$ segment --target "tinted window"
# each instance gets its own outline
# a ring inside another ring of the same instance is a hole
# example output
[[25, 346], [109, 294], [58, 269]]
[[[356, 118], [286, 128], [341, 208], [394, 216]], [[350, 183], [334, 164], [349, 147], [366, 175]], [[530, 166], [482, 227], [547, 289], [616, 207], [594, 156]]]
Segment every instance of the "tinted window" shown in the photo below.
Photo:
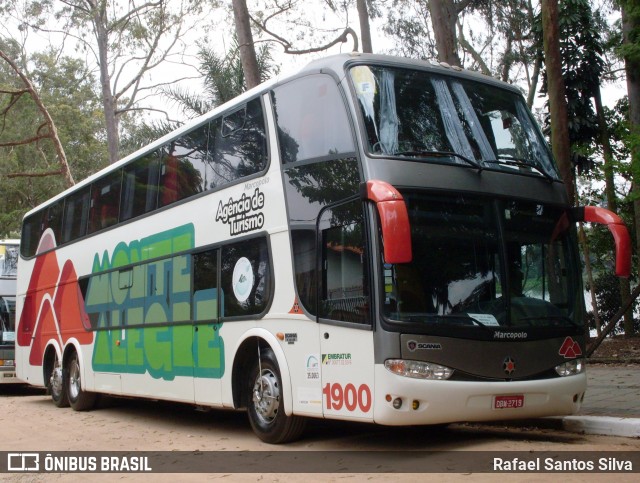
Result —
[[357, 162], [353, 157], [292, 166], [285, 168], [285, 193], [287, 200], [292, 242], [296, 284], [299, 300], [306, 310], [316, 316], [316, 277], [317, 250], [316, 223], [319, 214], [323, 207], [350, 197], [357, 193], [360, 181]]
[[22, 255], [26, 257], [33, 256], [36, 252], [41, 233], [40, 229], [42, 213], [38, 212], [33, 214], [24, 220], [22, 228], [20, 248]]
[[360, 202], [352, 202], [336, 208], [324, 211], [320, 219], [322, 251], [322, 293], [319, 316], [336, 320], [361, 323], [369, 323], [369, 297], [366, 256], [363, 230], [364, 226], [361, 206]]
[[62, 237], [62, 242], [65, 243], [85, 235], [87, 230], [89, 208], [90, 188], [88, 187], [67, 197], [65, 204], [64, 223]]
[[205, 126], [183, 136], [167, 145], [161, 172], [159, 206], [165, 206], [197, 194], [203, 191], [203, 176], [199, 169], [208, 157], [208, 125]]
[[22, 230], [21, 243], [21, 253], [27, 257], [35, 255], [42, 235], [47, 229], [51, 229], [55, 237], [55, 243], [61, 243], [62, 227], [62, 218], [63, 214], [64, 200], [60, 200], [46, 208], [37, 212], [25, 219]]
[[51, 229], [54, 234], [56, 242], [58, 245], [61, 241], [62, 223], [64, 200], [61, 200], [47, 207], [43, 220], [42, 233], [47, 229]]
[[154, 152], [130, 164], [123, 169], [123, 179], [122, 200], [120, 214], [120, 220], [123, 221], [150, 212], [156, 208], [160, 168], [159, 153]]
[[271, 286], [271, 273], [267, 243], [265, 238], [257, 238], [233, 244], [222, 248], [221, 263], [221, 287], [224, 295], [223, 312], [224, 317], [255, 315], [262, 313], [267, 307], [269, 301]]
[[91, 203], [89, 223], [89, 234], [113, 225], [118, 222], [122, 172], [119, 170], [94, 182], [91, 189]]
[[263, 113], [261, 104], [259, 99], [254, 99], [241, 109], [232, 112], [217, 120], [212, 130], [214, 150], [213, 154], [214, 160], [214, 185], [222, 185], [263, 170], [266, 166], [267, 158], [267, 145]]
[[43, 232], [49, 227], [53, 230], [57, 243], [65, 243], [114, 225], [120, 221], [126, 221], [187, 198], [264, 170], [268, 161], [267, 138], [261, 99], [256, 98], [239, 108], [215, 119], [184, 134], [158, 150], [130, 163], [122, 169], [105, 176], [88, 187], [70, 195], [66, 199], [34, 214], [24, 221], [21, 247], [21, 252], [26, 258], [34, 255]]
[[273, 90], [273, 99], [278, 127], [278, 134], [282, 161], [287, 163], [355, 151], [349, 121], [345, 108], [343, 98], [333, 78], [327, 75], [315, 75], [295, 80]]
[[196, 254], [193, 255], [193, 319], [197, 321], [210, 320], [217, 320], [219, 316], [218, 301], [218, 275], [217, 271], [218, 263], [218, 249]]

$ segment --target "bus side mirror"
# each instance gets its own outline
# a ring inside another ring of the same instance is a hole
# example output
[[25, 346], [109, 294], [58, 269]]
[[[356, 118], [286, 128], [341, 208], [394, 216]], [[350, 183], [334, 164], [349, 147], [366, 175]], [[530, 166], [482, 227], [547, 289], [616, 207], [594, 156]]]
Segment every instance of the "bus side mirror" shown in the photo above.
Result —
[[616, 274], [618, 277], [629, 278], [631, 271], [631, 240], [626, 226], [620, 217], [614, 213], [604, 208], [591, 206], [572, 208], [572, 214], [575, 221], [593, 222], [606, 225], [613, 236], [616, 249]]
[[370, 180], [361, 186], [363, 199], [373, 201], [376, 205], [380, 220], [384, 249], [384, 261], [389, 264], [408, 263], [412, 261], [412, 251], [410, 227], [408, 214], [405, 202], [402, 196], [393, 186], [386, 182], [378, 180]]

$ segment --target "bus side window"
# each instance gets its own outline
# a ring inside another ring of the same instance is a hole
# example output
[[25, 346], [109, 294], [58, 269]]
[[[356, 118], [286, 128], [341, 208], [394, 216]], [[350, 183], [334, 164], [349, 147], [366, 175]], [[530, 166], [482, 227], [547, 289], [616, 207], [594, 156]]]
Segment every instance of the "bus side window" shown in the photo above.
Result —
[[304, 77], [278, 87], [272, 92], [276, 115], [282, 163], [287, 163], [330, 156], [337, 158], [339, 153], [349, 153], [355, 151], [350, 124], [340, 90], [331, 76], [322, 74]]
[[203, 191], [204, 182], [202, 173], [199, 169], [208, 155], [208, 124], [191, 133], [186, 134], [181, 138], [171, 143], [168, 147], [168, 154], [164, 157], [161, 174], [159, 205], [165, 206], [197, 194]]
[[342, 321], [369, 324], [369, 295], [366, 256], [364, 237], [364, 223], [361, 203], [356, 201], [323, 211], [319, 221], [321, 241], [321, 269], [322, 277], [321, 284], [320, 317]]
[[23, 223], [21, 236], [20, 249], [22, 256], [27, 257], [35, 256], [40, 238], [42, 234], [41, 229], [41, 220], [43, 213], [39, 211], [26, 218]]
[[56, 242], [58, 245], [61, 241], [62, 223], [64, 200], [60, 200], [54, 204], [50, 205], [47, 210], [45, 217], [43, 221], [43, 231], [46, 229], [51, 229], [54, 234]]
[[240, 178], [260, 172], [267, 166], [267, 145], [263, 111], [260, 99], [256, 98], [250, 101], [243, 107], [215, 121], [215, 126], [212, 125], [211, 135], [213, 139], [213, 146], [212, 150], [214, 177], [216, 186], [230, 183]]
[[113, 225], [118, 222], [119, 213], [122, 170], [118, 170], [113, 173], [93, 183], [91, 194], [91, 204], [89, 222], [89, 234]]
[[223, 297], [221, 315], [225, 317], [260, 315], [267, 309], [271, 298], [272, 290], [272, 275], [270, 257], [266, 237], [258, 237], [224, 246], [221, 251], [221, 288]]
[[220, 304], [218, 286], [218, 249], [209, 250], [209, 251], [193, 254], [192, 260], [193, 274], [193, 283], [192, 290], [193, 304], [192, 308], [194, 321], [217, 321], [220, 315]]
[[81, 237], [85, 235], [87, 230], [90, 195], [90, 188], [88, 187], [67, 197], [65, 204], [62, 237], [62, 242], [65, 243]]
[[159, 154], [155, 152], [149, 154], [133, 163], [126, 166], [123, 170], [123, 185], [120, 215], [120, 221], [124, 221], [144, 214], [154, 210], [157, 202], [158, 182], [160, 165], [159, 160]]

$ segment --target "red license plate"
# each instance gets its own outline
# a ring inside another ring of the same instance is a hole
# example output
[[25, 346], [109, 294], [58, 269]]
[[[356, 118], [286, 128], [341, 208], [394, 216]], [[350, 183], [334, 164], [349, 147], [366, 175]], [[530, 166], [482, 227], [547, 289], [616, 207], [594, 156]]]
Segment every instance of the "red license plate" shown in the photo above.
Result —
[[520, 408], [524, 406], [524, 395], [510, 395], [506, 396], [495, 396], [493, 405], [494, 409], [515, 409]]

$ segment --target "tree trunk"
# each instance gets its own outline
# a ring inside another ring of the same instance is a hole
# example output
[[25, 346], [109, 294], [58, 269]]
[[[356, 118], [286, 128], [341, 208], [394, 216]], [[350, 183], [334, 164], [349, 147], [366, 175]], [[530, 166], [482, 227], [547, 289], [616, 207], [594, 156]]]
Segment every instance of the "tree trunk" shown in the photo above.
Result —
[[[598, 126], [601, 145], [603, 150], [604, 162], [605, 191], [607, 200], [608, 209], [618, 214], [617, 200], [614, 181], [614, 161], [602, 102], [600, 86], [598, 86], [594, 93], [594, 97], [599, 126]], [[625, 306], [630, 296], [631, 291], [629, 279], [619, 278], [621, 301], [621, 305]], [[630, 330], [633, 334], [633, 310], [631, 307], [624, 315], [624, 324], [625, 333]]]
[[254, 44], [251, 30], [250, 21], [246, 0], [232, 0], [233, 7], [236, 33], [238, 38], [241, 62], [247, 86], [247, 90], [260, 84], [260, 76]]
[[573, 172], [571, 162], [566, 95], [564, 81], [562, 75], [562, 63], [560, 49], [558, 18], [558, 0], [542, 0], [541, 5], [545, 62], [549, 103], [552, 151], [559, 166], [561, 176], [564, 182], [570, 205], [573, 206], [575, 202], [574, 191], [575, 193]]
[[359, 19], [360, 29], [360, 33], [362, 44], [362, 53], [373, 53], [370, 29], [368, 9], [367, 6], [367, 0], [356, 0], [357, 8]]
[[461, 62], [457, 52], [456, 23], [458, 13], [453, 0], [429, 0], [429, 8], [434, 35], [438, 52], [438, 60], [456, 66], [461, 66]]
[[117, 107], [117, 103], [112, 91], [108, 60], [109, 41], [105, 13], [101, 8], [95, 5], [94, 16], [95, 33], [98, 49], [101, 89], [107, 137], [107, 145], [110, 163], [112, 164], [119, 160], [119, 143], [118, 120], [116, 115]]
[[[627, 87], [629, 107], [629, 127], [631, 134], [631, 159], [633, 186], [634, 211], [636, 238], [636, 251], [640, 254], [640, 206], [640, 85], [640, 55], [637, 51], [640, 47], [638, 39], [633, 37], [638, 35], [640, 28], [640, 18], [638, 1], [621, 1], [623, 40], [623, 46], [631, 46], [635, 43], [636, 55], [629, 54], [624, 56], [627, 82]], [[633, 335], [633, 326], [628, 333], [625, 326], [625, 333], [626, 337]]]

